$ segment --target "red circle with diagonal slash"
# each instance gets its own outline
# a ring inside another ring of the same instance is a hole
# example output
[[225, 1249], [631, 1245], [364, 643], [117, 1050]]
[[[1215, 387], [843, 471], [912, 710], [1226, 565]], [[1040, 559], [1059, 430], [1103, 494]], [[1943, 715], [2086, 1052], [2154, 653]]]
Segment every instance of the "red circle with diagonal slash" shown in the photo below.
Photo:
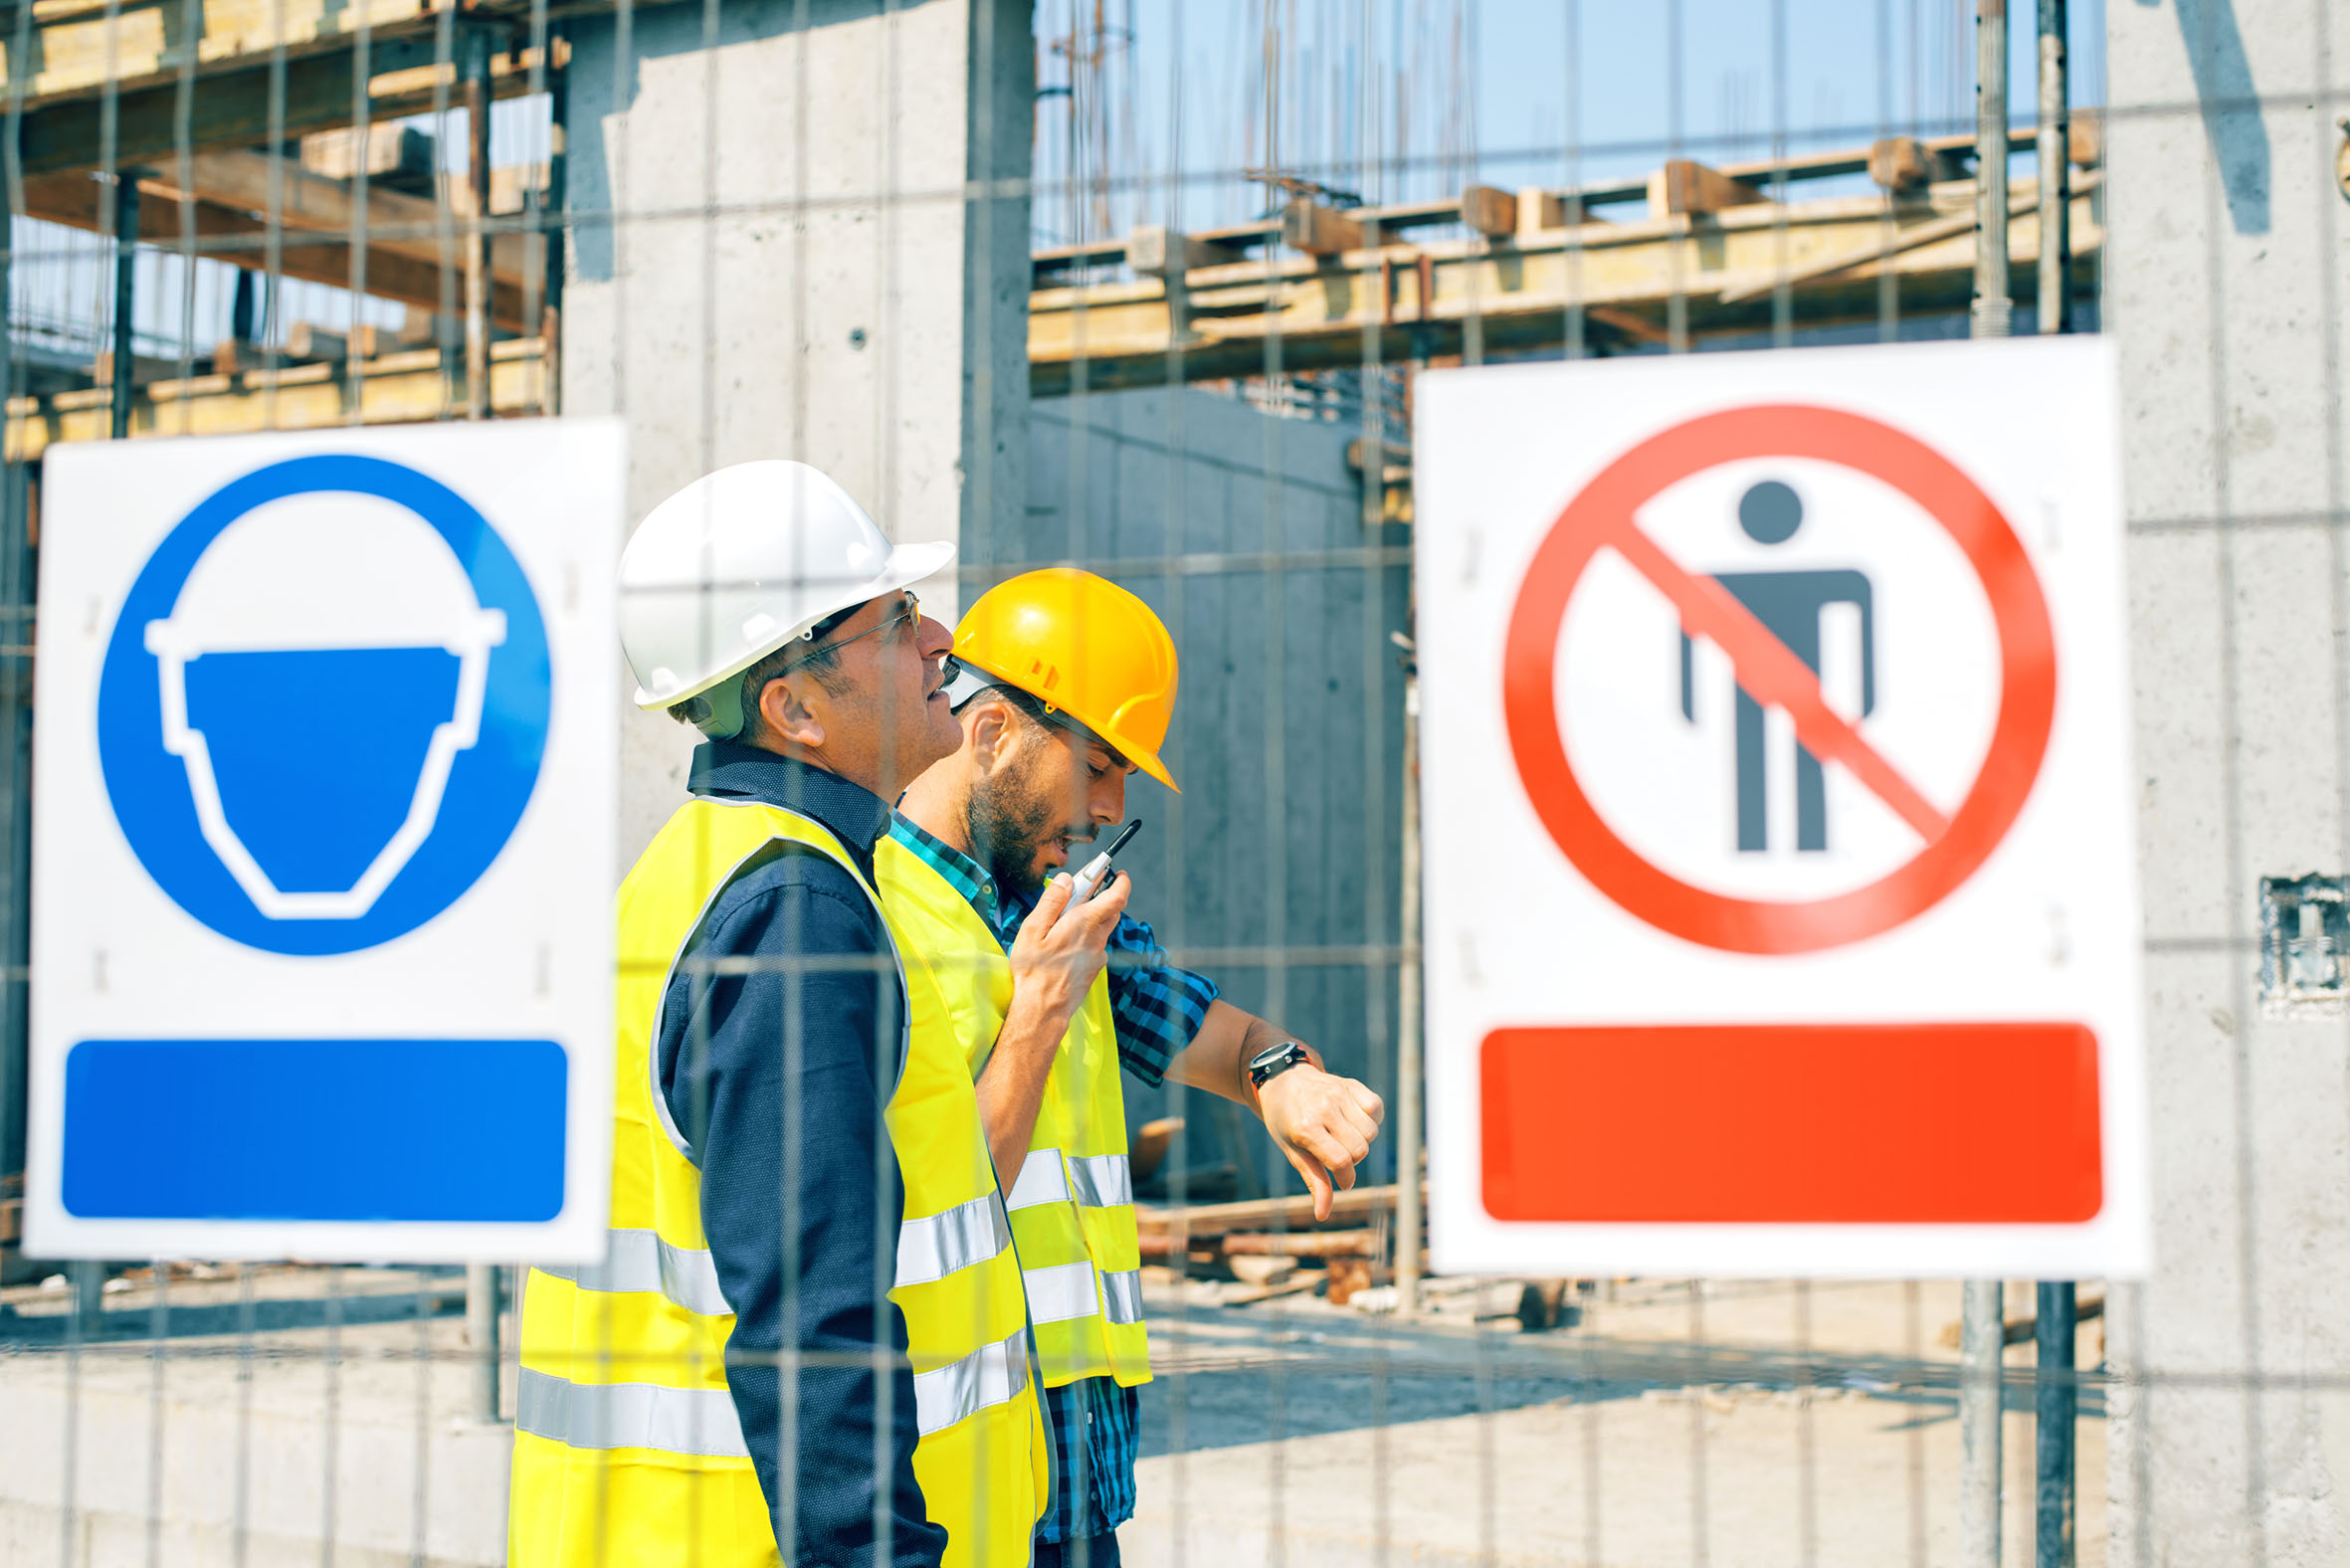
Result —
[[[2052, 726], [2056, 692], [2056, 649], [2046, 601], [2021, 541], [1993, 501], [1952, 463], [1914, 438], [1861, 415], [1819, 407], [1774, 404], [1701, 416], [1652, 437], [1613, 462], [1565, 506], [1535, 553], [1509, 620], [1504, 647], [1504, 719], [1521, 779], [1543, 825], [1571, 862], [1605, 895], [1652, 926], [1707, 947], [1759, 954], [1792, 954], [1837, 947], [1882, 933], [1918, 915], [1957, 888], [1980, 867], [2012, 826], [2039, 775]], [[1911, 497], [1950, 534], [1982, 582], [1998, 636], [2002, 672], [1998, 715], [1986, 756], [1961, 806], [1915, 856], [1884, 878], [1840, 895], [1805, 901], [1755, 900], [1724, 895], [1686, 883], [1642, 858], [1609, 827], [1592, 805], [1567, 758], [1557, 714], [1558, 640], [1571, 594], [1598, 551], [1633, 529], [1638, 508], [1675, 482], [1727, 462], [1755, 458], [1811, 458], [1873, 477]]]

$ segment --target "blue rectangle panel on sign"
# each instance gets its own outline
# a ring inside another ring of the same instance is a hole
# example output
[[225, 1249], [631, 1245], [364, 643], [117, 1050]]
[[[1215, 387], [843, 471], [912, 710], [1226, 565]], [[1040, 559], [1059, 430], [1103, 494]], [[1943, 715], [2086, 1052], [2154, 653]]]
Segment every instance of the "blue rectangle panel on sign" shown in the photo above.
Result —
[[554, 1219], [563, 1204], [568, 1084], [566, 1054], [546, 1040], [325, 1039], [321, 1040], [87, 1040], [67, 1056], [62, 1190], [64, 1208], [78, 1218], [340, 1222], [536, 1222]]

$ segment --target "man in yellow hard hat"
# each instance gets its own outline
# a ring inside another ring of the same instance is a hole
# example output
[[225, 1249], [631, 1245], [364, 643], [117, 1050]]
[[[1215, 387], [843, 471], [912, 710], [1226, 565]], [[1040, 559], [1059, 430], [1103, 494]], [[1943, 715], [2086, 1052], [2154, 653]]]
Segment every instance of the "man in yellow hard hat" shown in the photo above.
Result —
[[[1025, 1325], [1025, 1291], [959, 1033], [919, 948], [878, 899], [872, 859], [904, 784], [959, 743], [944, 687], [950, 637], [908, 591], [952, 557], [952, 545], [893, 545], [842, 487], [807, 465], [771, 460], [717, 470], [658, 506], [633, 536], [621, 565], [622, 639], [641, 703], [702, 731], [684, 801], [621, 887], [611, 1227], [601, 1266], [533, 1270], [524, 1302], [509, 1523], [512, 1568], [771, 1568], [780, 1561], [854, 1568], [1026, 1568], [1050, 1473]], [[1070, 1015], [1046, 1004], [1098, 967], [1114, 904], [1024, 932], [1022, 999], [1005, 1037], [1059, 1039]]]
[[[1064, 1038], [1048, 1047], [1003, 1027], [1014, 984], [1006, 954], [1036, 919], [1057, 919], [1071, 895], [1070, 853], [1124, 816], [1124, 780], [1136, 769], [1176, 788], [1160, 757], [1177, 691], [1177, 654], [1163, 624], [1136, 596], [1091, 573], [1058, 567], [1014, 577], [981, 597], [960, 622], [953, 650], [964, 671], [950, 689], [963, 743], [911, 784], [875, 859], [883, 904], [930, 962], [970, 1058], [982, 1117], [1006, 1193], [1054, 1434], [1054, 1500], [1038, 1528], [1037, 1564], [1115, 1568], [1117, 1525], [1132, 1514], [1138, 1385], [1150, 1377], [1139, 1290], [1139, 1258], [1119, 1067], [1153, 1087], [1166, 1078], [1228, 1097], [1257, 1113], [1327, 1217], [1335, 1188], [1350, 1187], [1384, 1114], [1381, 1099], [1364, 1084], [1326, 1073], [1316, 1052], [1276, 1025], [1225, 1003], [1210, 979], [1172, 966], [1145, 923], [1123, 914], [1109, 937], [1110, 969], [1088, 983]], [[1100, 896], [1123, 896], [1123, 877]]]

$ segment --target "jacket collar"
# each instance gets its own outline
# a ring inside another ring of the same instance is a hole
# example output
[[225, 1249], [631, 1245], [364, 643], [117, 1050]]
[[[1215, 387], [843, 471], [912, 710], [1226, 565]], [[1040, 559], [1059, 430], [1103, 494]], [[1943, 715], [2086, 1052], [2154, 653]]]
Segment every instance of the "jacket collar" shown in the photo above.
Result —
[[874, 876], [873, 850], [890, 824], [891, 806], [874, 793], [835, 774], [750, 745], [732, 741], [706, 741], [695, 749], [686, 787], [691, 795], [723, 800], [749, 800], [789, 810], [817, 821], [848, 849], [869, 882]]

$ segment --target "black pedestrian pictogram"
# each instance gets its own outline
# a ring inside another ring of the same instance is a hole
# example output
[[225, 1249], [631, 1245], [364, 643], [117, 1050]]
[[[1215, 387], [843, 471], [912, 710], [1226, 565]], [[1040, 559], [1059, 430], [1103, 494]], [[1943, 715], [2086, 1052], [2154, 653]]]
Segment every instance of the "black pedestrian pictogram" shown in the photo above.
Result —
[[[1722, 572], [1712, 577], [1817, 676], [1821, 667], [1820, 628], [1825, 607], [1850, 602], [1860, 612], [1861, 717], [1874, 710], [1873, 598], [1868, 577], [1854, 569]], [[1768, 794], [1762, 705], [1740, 685], [1735, 697], [1736, 836], [1741, 853], [1768, 850], [1767, 804]], [[1778, 481], [1762, 481], [1746, 490], [1738, 505], [1739, 522], [1747, 535], [1763, 545], [1780, 545], [1795, 535], [1803, 521], [1803, 500], [1791, 487]], [[1828, 847], [1824, 775], [1820, 760], [1799, 742], [1796, 759], [1797, 850], [1824, 853]], [[1685, 625], [1680, 636], [1680, 702], [1685, 719], [1695, 722], [1692, 642]]]

